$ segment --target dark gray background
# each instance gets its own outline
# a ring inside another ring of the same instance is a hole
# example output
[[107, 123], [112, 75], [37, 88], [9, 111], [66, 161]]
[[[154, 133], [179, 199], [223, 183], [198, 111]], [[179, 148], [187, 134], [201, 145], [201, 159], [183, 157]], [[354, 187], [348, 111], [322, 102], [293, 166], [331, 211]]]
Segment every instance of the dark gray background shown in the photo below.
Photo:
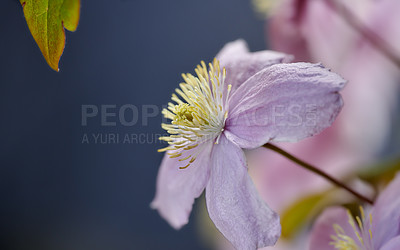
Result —
[[137, 125], [130, 127], [121, 126], [109, 127], [101, 126], [100, 118], [91, 119], [86, 127], [81, 126], [81, 106], [85, 104], [104, 105], [143, 104], [162, 105], [167, 103], [173, 90], [180, 81], [180, 73], [193, 71], [194, 66], [201, 60], [211, 60], [226, 42], [239, 38], [246, 38], [252, 50], [265, 49], [264, 32], [264, 23], [256, 18], [248, 0], [204, 0], [200, 1], [180, 0], [128, 0], [122, 1], [112, 0], [82, 1], [80, 26], [75, 33], [67, 32], [67, 42], [58, 73], [52, 71], [45, 62], [27, 27], [20, 4], [17, 0], [3, 0], [0, 10], [0, 96], [0, 195], [1, 199], [0, 216], [1, 249], [114, 249], [203, 249], [207, 246], [199, 238], [194, 220], [179, 231], [173, 230], [149, 205], [154, 196], [156, 175], [163, 154], [155, 152], [161, 144], [81, 144], [83, 133], [162, 133], [159, 117], [150, 119], [148, 126]]

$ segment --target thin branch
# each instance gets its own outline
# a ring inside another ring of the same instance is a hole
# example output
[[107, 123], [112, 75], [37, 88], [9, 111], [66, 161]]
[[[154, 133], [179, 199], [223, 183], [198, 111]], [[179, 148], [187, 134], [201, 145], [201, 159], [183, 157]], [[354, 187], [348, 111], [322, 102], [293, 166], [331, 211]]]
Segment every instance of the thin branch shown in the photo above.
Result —
[[361, 200], [373, 205], [373, 201], [370, 199], [357, 192], [345, 184], [334, 178], [329, 175], [323, 171], [301, 160], [280, 148], [271, 144], [268, 143], [262, 146], [276, 152], [301, 166], [310, 171], [326, 179], [339, 187], [340, 187], [346, 190]]

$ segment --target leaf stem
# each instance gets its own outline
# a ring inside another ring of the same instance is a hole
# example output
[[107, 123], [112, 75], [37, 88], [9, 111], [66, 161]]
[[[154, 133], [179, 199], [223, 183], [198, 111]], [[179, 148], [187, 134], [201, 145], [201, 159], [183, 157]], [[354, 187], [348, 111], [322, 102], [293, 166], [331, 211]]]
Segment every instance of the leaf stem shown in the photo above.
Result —
[[370, 199], [366, 197], [349, 187], [345, 184], [336, 179], [329, 175], [325, 172], [301, 160], [280, 148], [276, 146], [269, 143], [263, 145], [263, 147], [267, 148], [276, 152], [301, 166], [310, 171], [326, 179], [339, 187], [340, 187], [346, 190], [355, 196], [359, 199], [373, 205], [374, 202]]

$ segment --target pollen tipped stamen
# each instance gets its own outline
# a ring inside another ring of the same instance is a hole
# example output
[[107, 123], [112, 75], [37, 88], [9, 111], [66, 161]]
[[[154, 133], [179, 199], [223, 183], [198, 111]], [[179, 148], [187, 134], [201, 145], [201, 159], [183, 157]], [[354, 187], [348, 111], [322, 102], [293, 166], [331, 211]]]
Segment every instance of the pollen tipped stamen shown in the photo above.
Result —
[[171, 147], [166, 147], [164, 148], [159, 149], [156, 151], [161, 152], [165, 152], [169, 150], [173, 150], [173, 148]]
[[[184, 169], [197, 160], [195, 159], [203, 149], [198, 146], [206, 142], [214, 140], [218, 143], [221, 134], [224, 129], [225, 123], [228, 116], [227, 104], [229, 95], [231, 91], [231, 85], [225, 86], [226, 71], [225, 68], [221, 69], [218, 60], [214, 58], [213, 62], [208, 64], [208, 68], [203, 60], [195, 69], [196, 75], [189, 74], [181, 74], [184, 82], [180, 83], [171, 98], [174, 103], [168, 103], [168, 107], [161, 112], [166, 118], [172, 121], [169, 124], [163, 123], [161, 127], [171, 135], [160, 137], [160, 140], [166, 141], [170, 146], [159, 150], [159, 152], [171, 151], [167, 154], [172, 158], [178, 158], [179, 161], [188, 161], [186, 166], [179, 168]], [[188, 156], [181, 152], [188, 151], [193, 152]]]
[[190, 163], [188, 164], [187, 165], [183, 167], [179, 167], [179, 169], [185, 169], [190, 166]]
[[[362, 217], [356, 216], [354, 221], [352, 214], [347, 209], [348, 221], [349, 224], [353, 230], [356, 237], [359, 242], [359, 244], [357, 244], [354, 239], [349, 236], [345, 234], [345, 232], [341, 226], [335, 223], [333, 226], [336, 235], [331, 235], [332, 241], [328, 244], [333, 245], [335, 249], [342, 250], [358, 250], [360, 245], [368, 249], [372, 245], [372, 232], [370, 227], [366, 232], [365, 225], [366, 227], [365, 221], [366, 219], [364, 210], [360, 205], [360, 216]], [[369, 214], [369, 226], [372, 227], [372, 216], [373, 215]], [[355, 220], [357, 223], [356, 225]]]
[[176, 158], [182, 156], [182, 153], [173, 153], [168, 155], [170, 155], [170, 158]]
[[189, 156], [179, 159], [179, 161], [184, 161], [190, 158], [191, 156], [190, 154]]

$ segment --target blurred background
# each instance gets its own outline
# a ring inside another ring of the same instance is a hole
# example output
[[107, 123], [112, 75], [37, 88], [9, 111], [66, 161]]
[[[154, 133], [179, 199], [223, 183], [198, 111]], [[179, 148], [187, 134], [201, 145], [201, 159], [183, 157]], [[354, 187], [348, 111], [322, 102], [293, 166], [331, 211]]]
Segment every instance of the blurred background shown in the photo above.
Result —
[[[161, 106], [169, 101], [170, 95], [181, 80], [180, 73], [191, 72], [201, 60], [211, 60], [225, 43], [243, 37], [253, 51], [265, 49], [264, 21], [256, 18], [249, 1], [237, 0], [170, 1], [150, 0], [82, 1], [80, 25], [75, 33], [66, 32], [66, 47], [60, 62], [60, 72], [56, 73], [48, 66], [28, 29], [19, 0], [4, 0], [0, 9], [0, 83], [0, 113], [1, 117], [0, 130], [0, 239], [1, 249], [78, 249], [206, 249], [208, 245], [198, 237], [195, 219], [179, 231], [173, 230], [149, 205], [154, 196], [156, 176], [162, 155], [156, 151], [162, 145], [152, 142], [125, 144], [108, 142], [95, 144], [92, 137], [88, 143], [82, 143], [84, 134], [142, 134], [151, 139], [153, 134], [162, 134], [160, 115], [148, 119], [148, 125], [142, 125], [142, 118], [133, 126], [122, 126], [118, 119], [119, 108], [125, 104], [132, 104], [140, 108], [143, 104]], [[116, 126], [102, 126], [100, 115], [89, 119], [86, 126], [82, 126], [82, 105], [97, 105], [100, 114], [101, 105], [116, 105], [108, 111], [116, 113], [117, 117], [110, 117], [109, 121], [116, 121]]]
[[[120, 250], [131, 249], [232, 249], [217, 232], [208, 218], [203, 199], [197, 201], [189, 223], [179, 231], [172, 229], [149, 205], [154, 196], [157, 172], [163, 155], [156, 151], [163, 146], [157, 139], [162, 133], [160, 109], [169, 102], [171, 94], [181, 81], [181, 73], [191, 72], [201, 60], [210, 61], [227, 42], [242, 38], [246, 40], [252, 52], [269, 48], [294, 55], [296, 61], [321, 62], [349, 81], [342, 93], [345, 105], [335, 124], [319, 135], [296, 143], [278, 145], [300, 158], [323, 169], [338, 178], [359, 181], [359, 177], [368, 182], [363, 184], [366, 189], [380, 191], [400, 168], [399, 92], [400, 76], [399, 44], [400, 38], [400, 3], [396, 0], [356, 0], [351, 2], [344, 0], [231, 0], [173, 1], [151, 0], [81, 1], [81, 18], [77, 32], [66, 32], [66, 47], [60, 62], [60, 73], [54, 72], [47, 64], [30, 33], [18, 0], [5, 0], [0, 10], [0, 96], [0, 198], [0, 249]], [[327, 182], [270, 151], [260, 149], [247, 153], [250, 174], [264, 200], [281, 215], [283, 230], [276, 249], [305, 249], [312, 222], [327, 204], [345, 205], [357, 203], [352, 196], [334, 189]], [[386, 42], [373, 45], [360, 31], [366, 27]], [[295, 212], [298, 204], [308, 205], [308, 211]], [[351, 22], [354, 17], [361, 23], [357, 29]], [[390, 47], [391, 59], [381, 51]], [[311, 204], [308, 199], [318, 196]], [[129, 126], [123, 123], [133, 121]]]

